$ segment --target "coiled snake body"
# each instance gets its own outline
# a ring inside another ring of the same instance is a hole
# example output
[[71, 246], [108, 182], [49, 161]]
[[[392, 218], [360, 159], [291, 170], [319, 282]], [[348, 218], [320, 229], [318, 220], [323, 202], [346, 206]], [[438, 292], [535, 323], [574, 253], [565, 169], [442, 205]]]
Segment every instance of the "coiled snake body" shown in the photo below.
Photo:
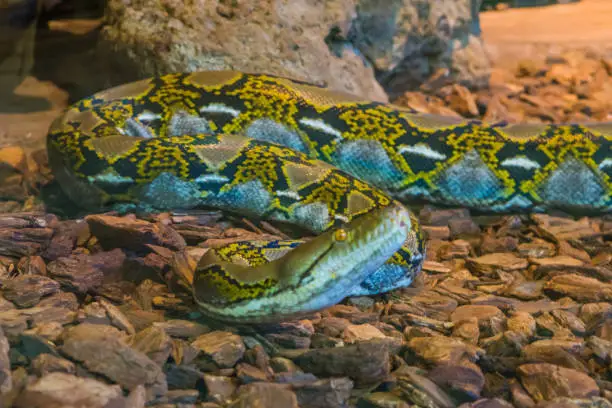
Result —
[[215, 207], [251, 216], [292, 223], [319, 235], [310, 241], [241, 242], [204, 254], [194, 275], [193, 293], [203, 312], [225, 320], [252, 322], [282, 319], [330, 306], [347, 296], [380, 293], [409, 285], [420, 269], [424, 255], [424, 240], [415, 217], [402, 204], [415, 200], [495, 211], [544, 211], [555, 207], [572, 212], [605, 213], [612, 209], [612, 125], [487, 125], [480, 122], [425, 115], [392, 105], [377, 103], [286, 78], [226, 71], [163, 75], [102, 91], [73, 105], [51, 125], [48, 138], [49, 161], [60, 186], [74, 202], [87, 209], [117, 208], [149, 211], [189, 209], [200, 206]]

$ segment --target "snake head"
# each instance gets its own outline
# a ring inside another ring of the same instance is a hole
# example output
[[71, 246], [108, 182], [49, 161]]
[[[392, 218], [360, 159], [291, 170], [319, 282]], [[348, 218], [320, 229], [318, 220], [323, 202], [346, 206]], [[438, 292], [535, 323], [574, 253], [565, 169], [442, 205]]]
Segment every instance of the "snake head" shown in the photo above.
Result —
[[373, 210], [343, 225], [341, 229], [329, 230], [289, 252], [285, 256], [263, 265], [251, 267], [224, 262], [211, 250], [201, 259], [194, 278], [194, 297], [205, 314], [222, 320], [246, 323], [257, 323], [283, 320], [300, 316], [334, 305], [343, 299], [352, 289], [380, 267], [404, 244], [413, 228], [410, 213], [398, 202], [391, 205]]

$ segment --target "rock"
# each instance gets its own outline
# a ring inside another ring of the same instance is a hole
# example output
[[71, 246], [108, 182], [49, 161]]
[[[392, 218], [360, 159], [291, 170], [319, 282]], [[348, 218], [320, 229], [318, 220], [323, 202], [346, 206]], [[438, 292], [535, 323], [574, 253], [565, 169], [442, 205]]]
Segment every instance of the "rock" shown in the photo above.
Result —
[[582, 344], [575, 342], [563, 340], [556, 340], [542, 340], [536, 341], [523, 347], [521, 351], [526, 360], [532, 362], [540, 362], [553, 364], [587, 373], [588, 369], [578, 356], [582, 349]]
[[593, 278], [572, 274], [565, 274], [552, 277], [546, 284], [544, 289], [547, 293], [564, 295], [581, 302], [589, 302], [612, 301], [612, 283], [605, 283]]
[[538, 299], [542, 297], [542, 292], [545, 282], [543, 281], [523, 281], [519, 282], [514, 282], [504, 289], [504, 294], [520, 299], [525, 300], [534, 300]]
[[409, 340], [408, 345], [411, 351], [415, 353], [420, 358], [432, 364], [456, 364], [460, 362], [464, 359], [471, 361], [475, 361], [484, 351], [478, 347], [466, 344], [457, 339], [440, 336], [435, 337], [416, 337]]
[[[478, 87], [487, 83], [490, 66], [483, 44], [479, 37], [478, 14], [473, 4], [450, 2], [438, 3], [436, 8], [424, 14], [419, 11], [420, 3], [411, 1], [402, 3], [395, 7], [382, 7], [377, 1], [359, 1], [357, 9], [357, 17], [353, 31], [355, 46], [374, 63], [378, 71], [384, 73], [381, 80], [392, 96], [402, 93], [406, 90], [418, 87], [430, 77], [440, 71], [450, 72], [445, 78], [451, 82], [463, 83], [473, 87]], [[439, 21], [445, 21], [443, 30]]]
[[[408, 366], [404, 366], [393, 372], [393, 376], [397, 380], [393, 395], [398, 394], [402, 396], [402, 401], [408, 401], [421, 406], [428, 406], [446, 408], [456, 407], [456, 404], [443, 388], [439, 387], [436, 383], [424, 376], [425, 372], [417, 367]], [[393, 403], [398, 401], [386, 395], [380, 395], [372, 401], [379, 405], [373, 406], [388, 407], [396, 407]], [[398, 406], [403, 407], [403, 405]]]
[[597, 231], [593, 227], [587, 218], [582, 218], [578, 220], [574, 220], [569, 218], [555, 217], [544, 214], [532, 214], [531, 217], [538, 225], [538, 227], [544, 235], [555, 241], [560, 240], [568, 240], [585, 238], [597, 235]]
[[422, 228], [424, 232], [428, 239], [446, 240], [450, 239], [451, 233], [449, 226], [428, 226], [424, 225]]
[[126, 399], [125, 408], [144, 408], [147, 402], [146, 389], [141, 385], [140, 385], [131, 390]]
[[525, 364], [518, 367], [517, 372], [522, 384], [530, 395], [536, 401], [551, 400], [558, 397], [585, 398], [599, 396], [599, 388], [594, 380], [582, 372], [550, 364], [542, 363], [537, 363], [533, 364]]
[[236, 367], [236, 376], [242, 384], [246, 384], [258, 381], [267, 381], [268, 377], [266, 373], [260, 369], [256, 367], [246, 363], [239, 363]]
[[177, 250], [183, 249], [186, 245], [184, 239], [172, 228], [161, 223], [155, 224], [143, 220], [139, 220], [128, 217], [119, 217], [104, 215], [90, 215], [85, 218], [93, 235], [97, 238], [102, 246], [106, 249], [120, 248], [140, 251], [145, 250], [146, 245], [166, 246], [172, 249]]
[[[190, 389], [198, 387], [198, 382], [203, 382], [204, 374], [195, 367], [191, 365], [186, 365], [169, 363], [163, 368], [166, 374], [168, 386], [169, 389]], [[220, 378], [226, 378], [225, 376]]]
[[103, 272], [87, 262], [82, 256], [62, 257], [48, 264], [48, 274], [65, 287], [76, 292], [83, 294], [101, 285], [104, 278]]
[[522, 334], [527, 340], [534, 335], [536, 328], [536, 322], [534, 318], [528, 313], [522, 312], [517, 312], [512, 315], [507, 321], [507, 326], [508, 330], [516, 332]]
[[586, 333], [586, 325], [573, 313], [569, 311], [565, 310], [552, 310], [551, 314], [559, 324], [566, 328], [570, 329], [575, 335], [582, 336]]
[[[454, 84], [450, 95], [448, 99], [449, 101], [450, 107], [461, 115], [467, 117], [473, 117], [479, 114], [478, 108], [474, 97], [466, 87], [456, 84]], [[449, 226], [453, 231], [453, 228], [450, 223]], [[478, 227], [475, 231], [479, 232]]]
[[479, 366], [466, 360], [460, 364], [452, 365], [439, 365], [428, 373], [428, 377], [444, 390], [451, 391], [453, 395], [459, 395], [461, 400], [467, 399], [470, 400], [476, 400], [480, 395], [485, 383], [485, 378]]
[[270, 359], [270, 365], [275, 373], [294, 373], [302, 370], [291, 360], [283, 357], [274, 357]]
[[13, 338], [18, 336], [28, 328], [28, 321], [27, 317], [22, 314], [19, 310], [8, 310], [10, 311], [0, 312], [0, 327], [8, 338]]
[[167, 390], [166, 378], [159, 366], [152, 361], [143, 353], [128, 346], [122, 338], [119, 331], [109, 326], [82, 324], [67, 330], [64, 337], [64, 343], [61, 348], [61, 352], [82, 363], [88, 370], [103, 375], [127, 389], [131, 389], [142, 384], [146, 386], [152, 396], [164, 395]]
[[20, 146], [6, 146], [1, 148], [0, 149], [0, 169], [4, 170], [5, 167], [8, 167], [20, 173], [27, 173], [27, 164], [26, 155], [24, 149]]
[[573, 338], [573, 335], [570, 330], [553, 317], [551, 313], [545, 312], [536, 318], [537, 329], [538, 333], [547, 336], [551, 336], [557, 338]]
[[124, 401], [121, 389], [118, 385], [107, 385], [94, 379], [77, 377], [66, 373], [55, 372], [46, 375], [27, 386], [17, 399], [14, 406], [18, 408], [78, 408], [82, 407], [101, 408], [110, 408], [114, 406], [121, 406]]
[[131, 338], [130, 343], [132, 348], [141, 352], [148, 356], [152, 361], [163, 367], [171, 353], [172, 349], [172, 343], [171, 339], [164, 330], [158, 327], [150, 327], [137, 333]]
[[[384, 102], [387, 98], [374, 79], [373, 68], [381, 74], [379, 78], [391, 93], [397, 96], [407, 90], [416, 88], [433, 74], [442, 71], [451, 73], [448, 80], [477, 86], [486, 84], [490, 66], [483, 44], [471, 26], [478, 26], [476, 13], [469, 4], [442, 3], [428, 14], [419, 12], [419, 4], [410, 0], [392, 7], [381, 7], [379, 3], [363, 0], [356, 3], [336, 0], [319, 7], [301, 1], [288, 8], [275, 6], [267, 2], [254, 7], [251, 3], [220, 4], [197, 8], [174, 3], [166, 7], [141, 2], [131, 3], [129, 7], [118, 1], [109, 2], [99, 49], [101, 60], [109, 62], [108, 71], [122, 74], [113, 74], [111, 81], [115, 84], [160, 73], [209, 69], [234, 69], [288, 76], [326, 84], [333, 88]], [[375, 66], [364, 64], [364, 58]], [[207, 20], [211, 25], [201, 24]]]
[[76, 367], [74, 363], [66, 359], [50, 354], [40, 354], [32, 360], [31, 364], [33, 372], [38, 376], [41, 377], [53, 372], [60, 372], [68, 374], [76, 374]]
[[36, 275], [21, 275], [13, 279], [7, 280], [3, 282], [3, 294], [4, 298], [14, 303], [19, 307], [25, 308], [34, 306], [39, 302], [42, 297], [58, 292], [60, 288], [60, 284], [54, 280], [44, 276]]
[[501, 270], [507, 272], [518, 271], [527, 268], [528, 264], [527, 260], [518, 257], [511, 253], [491, 253], [493, 254], [488, 254], [475, 258], [468, 258], [466, 261], [466, 266], [475, 273], [486, 275], [489, 275], [493, 273], [497, 270]]
[[408, 408], [411, 406], [405, 400], [405, 398], [403, 398], [390, 392], [372, 392], [374, 393], [369, 393], [363, 396], [358, 400], [357, 407], [360, 408]]
[[10, 347], [9, 342], [2, 329], [0, 326], [0, 393], [3, 394], [7, 393], [11, 391], [13, 387], [11, 369], [11, 363], [10, 359], [9, 354]]
[[498, 398], [494, 398], [490, 399], [486, 397], [485, 399], [481, 399], [472, 403], [467, 403], [459, 405], [458, 408], [511, 408], [514, 406], [508, 402]]
[[109, 318], [111, 323], [116, 327], [122, 330], [131, 335], [135, 334], [135, 330], [133, 326], [127, 317], [114, 305], [103, 298], [100, 299], [100, 304], [104, 309]]
[[16, 257], [29, 256], [39, 254], [49, 243], [53, 234], [53, 229], [42, 227], [21, 228], [0, 227], [0, 255]]
[[587, 339], [588, 346], [598, 358], [607, 363], [612, 363], [612, 340], [607, 340], [600, 338], [596, 336], [592, 336]]
[[510, 391], [512, 399], [515, 404], [518, 408], [531, 408], [535, 406], [535, 401], [531, 398], [527, 392], [523, 387], [518, 380], [512, 379], [510, 382]]
[[203, 374], [202, 379], [205, 397], [213, 401], [224, 404], [227, 401], [236, 393], [237, 385], [234, 378], [212, 375], [208, 374]]
[[471, 318], [477, 318], [481, 331], [488, 333], [487, 336], [494, 335], [502, 331], [505, 323], [505, 317], [503, 313], [500, 309], [494, 306], [480, 305], [465, 305], [457, 308], [451, 315], [451, 321], [455, 323], [462, 321], [468, 320]]
[[193, 405], [198, 401], [199, 397], [199, 391], [195, 389], [187, 389], [185, 390], [175, 390], [169, 391], [164, 395], [151, 402], [152, 405], [168, 405], [172, 406]]
[[524, 257], [529, 258], [538, 258], [553, 257], [556, 253], [556, 248], [554, 244], [541, 239], [536, 239], [530, 242], [521, 243], [518, 247], [519, 254]]
[[273, 406], [280, 408], [298, 408], [298, 404], [296, 394], [283, 385], [268, 383], [252, 383], [239, 388], [236, 400], [227, 407], [232, 408], [269, 407]]
[[347, 406], [353, 389], [353, 382], [347, 378], [332, 378], [319, 380], [312, 382], [300, 382], [293, 384], [291, 388], [297, 397], [298, 405], [302, 408], [341, 408]]
[[106, 325], [110, 325], [110, 319], [106, 311], [99, 302], [92, 302], [87, 305], [83, 308], [83, 312], [85, 317], [83, 321], [85, 323], [97, 324]]
[[[249, 3], [226, 5], [189, 6], [182, 3], [174, 3], [168, 7], [138, 1], [127, 7], [122, 2], [114, 1], [108, 4], [107, 25], [102, 31], [100, 49], [102, 59], [114, 58], [108, 69], [112, 71], [121, 66], [125, 74], [113, 77], [115, 83], [159, 73], [181, 71], [233, 69], [267, 73], [304, 79], [317, 83], [328, 83], [332, 88], [385, 102], [387, 97], [374, 79], [372, 68], [364, 64], [361, 56], [343, 44], [349, 33], [351, 19], [356, 10], [352, 2], [334, 1], [314, 8], [307, 3], [295, 3], [288, 7], [276, 7], [270, 3], [261, 3], [256, 7]], [[147, 64], [142, 64], [143, 55], [157, 55]], [[210, 25], [200, 23], [208, 20]], [[184, 45], [177, 49], [176, 44]]]
[[471, 318], [468, 320], [464, 320], [457, 322], [453, 328], [453, 336], [463, 340], [470, 344], [477, 345], [480, 334], [480, 332], [477, 318]]
[[216, 331], [200, 335], [196, 340], [191, 343], [193, 347], [199, 349], [204, 357], [213, 361], [219, 368], [231, 368], [243, 357], [245, 350], [245, 345], [240, 336], [228, 332]]
[[153, 326], [163, 329], [169, 336], [190, 339], [195, 338], [205, 333], [210, 332], [210, 328], [202, 324], [186, 320], [170, 319], [171, 320], [162, 321], [153, 323]]
[[350, 325], [345, 328], [343, 334], [343, 340], [348, 344], [355, 343], [361, 341], [373, 339], [378, 338], [386, 338], [386, 336], [378, 329], [376, 327], [369, 324], [363, 324], [361, 325]]
[[[299, 367], [306, 372], [319, 376], [345, 376], [354, 380], [357, 385], [368, 384], [384, 379], [390, 373], [390, 363], [389, 346], [380, 340], [370, 340], [361, 342], [348, 346], [329, 349], [315, 349], [307, 351], [299, 356], [294, 360]], [[363, 356], [369, 356], [365, 360]]]
[[39, 275], [44, 276], [47, 274], [46, 265], [44, 259], [40, 256], [34, 255], [36, 256], [30, 256], [22, 257], [19, 262], [17, 266], [18, 271], [20, 271], [22, 275]]
[[[311, 344], [311, 337], [314, 333], [315, 329], [311, 321], [307, 320], [299, 320], [301, 321], [285, 322], [280, 323], [269, 328], [270, 333], [265, 333], [265, 338], [271, 342], [283, 348], [300, 349], [309, 348]], [[358, 310], [355, 307], [354, 310]]]

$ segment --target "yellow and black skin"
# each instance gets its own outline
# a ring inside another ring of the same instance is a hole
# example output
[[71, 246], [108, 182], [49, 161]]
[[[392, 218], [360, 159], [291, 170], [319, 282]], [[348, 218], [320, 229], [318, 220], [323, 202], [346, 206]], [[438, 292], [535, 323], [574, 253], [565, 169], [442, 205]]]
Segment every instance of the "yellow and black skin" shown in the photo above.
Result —
[[[206, 206], [262, 218], [293, 223], [320, 235], [310, 244], [287, 242], [239, 243], [211, 253], [200, 262], [194, 278], [194, 296], [204, 311], [225, 320], [260, 321], [287, 317], [326, 307], [350, 295], [381, 293], [410, 284], [422, 265], [424, 241], [415, 216], [397, 209], [420, 200], [443, 205], [458, 205], [486, 211], [545, 211], [556, 208], [575, 213], [607, 214], [612, 207], [612, 123], [589, 124], [523, 125], [493, 124], [421, 114], [397, 106], [373, 102], [299, 81], [267, 75], [224, 71], [168, 74], [112, 88], [77, 102], [52, 124], [48, 137], [50, 164], [62, 188], [75, 203], [92, 211], [107, 208], [148, 211], [175, 210]], [[402, 235], [402, 240], [389, 254], [389, 246], [381, 242], [380, 236], [394, 242]], [[291, 299], [310, 298], [316, 300], [289, 306]], [[355, 253], [367, 251], [371, 259], [356, 259]], [[282, 268], [282, 264], [293, 264], [294, 274]], [[362, 273], [357, 284], [346, 277]], [[323, 255], [315, 256], [317, 249], [327, 248]], [[389, 225], [382, 215], [398, 221]], [[300, 259], [301, 267], [289, 259]]]

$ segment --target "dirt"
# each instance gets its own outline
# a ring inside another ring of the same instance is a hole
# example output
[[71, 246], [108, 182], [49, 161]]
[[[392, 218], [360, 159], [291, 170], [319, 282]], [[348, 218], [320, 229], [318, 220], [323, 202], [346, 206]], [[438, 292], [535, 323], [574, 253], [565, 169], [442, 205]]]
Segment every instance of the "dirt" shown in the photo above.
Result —
[[540, 58], [569, 49], [586, 49], [602, 53], [608, 53], [612, 51], [612, 26], [609, 21], [612, 14], [612, 1], [606, 0], [583, 0], [577, 3], [561, 4], [535, 8], [521, 8], [483, 12], [480, 16], [482, 35], [493, 61], [498, 64], [512, 63], [522, 58]]
[[[0, 83], [5, 90], [13, 88], [13, 95], [0, 97], [0, 145], [20, 144], [35, 148], [42, 146], [49, 124], [69, 102], [69, 96], [86, 92], [87, 86], [95, 73], [95, 67], [87, 56], [91, 53], [96, 42], [92, 40], [100, 21], [91, 19], [75, 19], [52, 22], [50, 30], [37, 38], [36, 64], [32, 76], [20, 75], [0, 65]], [[612, 49], [612, 27], [609, 23], [609, 18], [612, 14], [612, 2], [608, 0], [585, 0], [575, 3], [536, 8], [513, 9], [483, 12], [481, 18], [483, 36], [492, 59], [496, 64], [505, 65], [515, 62], [522, 58], [540, 58], [569, 48], [592, 49], [600, 53]], [[27, 58], [22, 58], [21, 64], [27, 64]]]

